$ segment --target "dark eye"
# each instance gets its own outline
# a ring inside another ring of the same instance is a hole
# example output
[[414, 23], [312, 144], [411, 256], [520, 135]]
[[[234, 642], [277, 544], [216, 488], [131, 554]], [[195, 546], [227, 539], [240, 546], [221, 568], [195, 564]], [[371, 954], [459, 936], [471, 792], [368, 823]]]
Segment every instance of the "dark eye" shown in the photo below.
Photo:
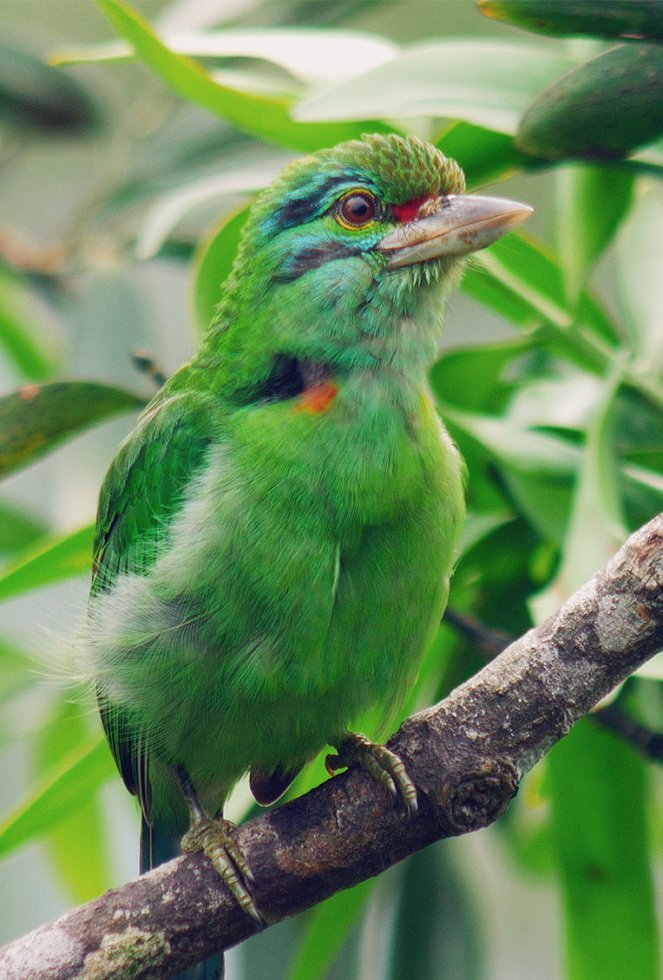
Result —
[[343, 226], [350, 229], [363, 227], [375, 219], [377, 212], [377, 204], [376, 199], [369, 191], [352, 191], [345, 195], [339, 202], [336, 217], [339, 223]]

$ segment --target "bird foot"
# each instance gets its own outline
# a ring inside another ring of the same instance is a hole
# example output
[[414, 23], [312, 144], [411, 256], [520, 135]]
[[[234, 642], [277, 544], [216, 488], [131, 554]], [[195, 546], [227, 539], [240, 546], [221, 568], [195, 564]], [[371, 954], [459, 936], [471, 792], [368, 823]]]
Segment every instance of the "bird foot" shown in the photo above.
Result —
[[250, 893], [248, 886], [254, 882], [254, 877], [250, 867], [242, 851], [233, 836], [236, 825], [226, 819], [213, 819], [203, 815], [196, 821], [182, 838], [181, 847], [183, 853], [203, 852], [211, 862], [215, 869], [242, 909], [260, 924], [265, 925]]
[[338, 755], [328, 755], [325, 762], [327, 770], [331, 776], [338, 770], [357, 764], [381, 783], [397, 803], [399, 799], [403, 804], [409, 817], [415, 816], [418, 809], [416, 788], [409, 776], [403, 762], [400, 757], [383, 745], [374, 743], [360, 733], [347, 733], [344, 739], [336, 746]]

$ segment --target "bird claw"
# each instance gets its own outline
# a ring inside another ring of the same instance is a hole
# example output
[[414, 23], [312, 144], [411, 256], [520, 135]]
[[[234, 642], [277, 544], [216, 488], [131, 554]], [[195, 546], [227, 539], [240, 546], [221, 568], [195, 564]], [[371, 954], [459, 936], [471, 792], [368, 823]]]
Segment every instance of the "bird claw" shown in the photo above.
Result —
[[264, 922], [246, 885], [254, 882], [254, 876], [245, 856], [233, 836], [236, 824], [224, 819], [214, 819], [204, 816], [194, 823], [182, 839], [181, 846], [183, 853], [192, 853], [203, 852], [213, 865], [215, 869], [242, 909], [258, 923], [264, 926]]
[[337, 770], [357, 765], [376, 778], [396, 802], [402, 801], [409, 818], [416, 816], [418, 808], [416, 787], [410, 778], [403, 762], [399, 756], [383, 745], [374, 743], [360, 733], [348, 733], [344, 739], [336, 746], [338, 754], [326, 756], [325, 766], [329, 774], [333, 775]]

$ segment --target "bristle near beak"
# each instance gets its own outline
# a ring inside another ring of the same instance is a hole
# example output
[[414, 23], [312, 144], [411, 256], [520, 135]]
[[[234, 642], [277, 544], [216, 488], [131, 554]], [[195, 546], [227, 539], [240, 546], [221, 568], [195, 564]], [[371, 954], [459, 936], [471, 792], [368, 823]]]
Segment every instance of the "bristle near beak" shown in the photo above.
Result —
[[527, 205], [506, 199], [469, 195], [451, 195], [441, 200], [441, 207], [433, 214], [427, 213], [419, 214], [411, 221], [398, 227], [379, 242], [377, 248], [389, 257], [386, 269], [393, 269], [444, 256], [461, 256], [486, 247], [528, 218], [534, 210]]

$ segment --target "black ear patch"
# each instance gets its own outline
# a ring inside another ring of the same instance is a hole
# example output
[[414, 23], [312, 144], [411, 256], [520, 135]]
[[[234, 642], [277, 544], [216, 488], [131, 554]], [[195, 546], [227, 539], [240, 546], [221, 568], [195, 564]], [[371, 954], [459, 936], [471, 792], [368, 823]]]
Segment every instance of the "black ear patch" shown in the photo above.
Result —
[[276, 209], [274, 218], [276, 231], [303, 224], [315, 216], [318, 212], [321, 199], [337, 186], [347, 183], [348, 177], [344, 174], [332, 176], [317, 184], [313, 183], [309, 192], [303, 192], [302, 195], [291, 199]]
[[330, 240], [319, 246], [306, 248], [290, 255], [285, 259], [282, 270], [272, 277], [275, 283], [284, 284], [294, 281], [310, 270], [320, 267], [328, 262], [361, 254], [362, 249], [341, 242]]

